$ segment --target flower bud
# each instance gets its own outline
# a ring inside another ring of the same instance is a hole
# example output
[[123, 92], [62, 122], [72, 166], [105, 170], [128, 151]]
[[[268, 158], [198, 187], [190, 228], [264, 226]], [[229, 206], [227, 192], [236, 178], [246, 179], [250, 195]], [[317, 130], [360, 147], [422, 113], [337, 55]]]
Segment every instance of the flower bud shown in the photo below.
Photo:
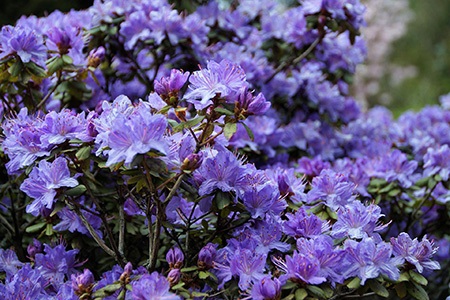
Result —
[[172, 269], [178, 269], [182, 267], [184, 259], [184, 255], [182, 251], [179, 248], [175, 247], [169, 250], [166, 256], [166, 259], [169, 264], [169, 267]]
[[43, 245], [42, 244], [39, 240], [35, 239], [34, 238], [32, 243], [28, 245], [27, 250], [28, 255], [31, 260], [34, 260], [36, 254], [41, 253], [42, 253], [43, 249]]
[[181, 165], [181, 170], [186, 171], [192, 171], [198, 168], [202, 164], [203, 158], [203, 153], [201, 152], [197, 154], [195, 154], [193, 153], [188, 155], [184, 160], [182, 166]]
[[122, 282], [126, 284], [127, 284], [129, 283], [129, 279], [132, 273], [133, 268], [131, 262], [129, 262], [125, 265], [124, 270], [119, 279]]
[[171, 269], [169, 273], [167, 278], [171, 286], [172, 286], [178, 283], [181, 277], [181, 273], [180, 269]]
[[103, 60], [105, 56], [105, 48], [102, 46], [99, 47], [99, 48], [91, 50], [88, 57], [88, 67], [94, 67], [94, 68], [98, 67]]
[[83, 273], [78, 275], [72, 274], [71, 278], [72, 282], [72, 286], [74, 291], [76, 295], [80, 296], [84, 294], [89, 294], [91, 293], [94, 282], [94, 277], [91, 271], [87, 269], [85, 269]]
[[201, 249], [199, 253], [198, 260], [197, 264], [200, 270], [205, 270], [210, 269], [214, 267], [214, 261], [216, 257], [216, 245], [211, 243], [209, 243]]

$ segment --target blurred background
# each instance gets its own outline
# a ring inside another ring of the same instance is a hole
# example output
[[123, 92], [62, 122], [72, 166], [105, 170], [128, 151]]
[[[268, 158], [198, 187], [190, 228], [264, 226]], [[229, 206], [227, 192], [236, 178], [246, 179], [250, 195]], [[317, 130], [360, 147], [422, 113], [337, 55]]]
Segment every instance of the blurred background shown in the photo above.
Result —
[[[354, 96], [367, 107], [381, 104], [390, 108], [396, 117], [406, 110], [418, 110], [426, 105], [437, 104], [439, 96], [450, 92], [450, 0], [360, 0], [367, 5], [367, 26], [362, 33], [366, 38], [368, 46], [368, 57], [366, 63], [358, 68], [353, 91]], [[0, 25], [12, 24], [22, 15], [32, 15], [43, 16], [55, 10], [68, 11], [72, 9], [83, 9], [92, 5], [93, 0], [75, 0], [71, 1], [51, 0], [3, 0], [0, 6]]]

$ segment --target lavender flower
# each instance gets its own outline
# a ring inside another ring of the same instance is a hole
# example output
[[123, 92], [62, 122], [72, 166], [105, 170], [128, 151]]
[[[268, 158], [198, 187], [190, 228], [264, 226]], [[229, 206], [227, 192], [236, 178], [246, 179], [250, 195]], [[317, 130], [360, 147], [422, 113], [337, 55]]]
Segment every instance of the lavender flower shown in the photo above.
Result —
[[378, 177], [386, 179], [386, 181], [391, 182], [397, 180], [399, 181], [400, 185], [406, 188], [410, 187], [413, 183], [414, 179], [414, 171], [416, 170], [418, 163], [415, 161], [408, 161], [406, 155], [398, 150], [394, 150], [387, 155], [386, 155], [379, 158], [376, 169], [375, 174]]
[[375, 231], [379, 231], [385, 228], [388, 225], [383, 225], [377, 226], [378, 219], [383, 216], [383, 215], [379, 206], [372, 204], [368, 206], [363, 205], [360, 201], [355, 201], [339, 209], [337, 213], [338, 217], [338, 221], [333, 225], [332, 234], [333, 237], [338, 238], [349, 237], [355, 239], [361, 239], [372, 235]]
[[28, 256], [30, 259], [30, 260], [34, 261], [35, 255], [39, 253], [42, 253], [44, 249], [42, 244], [39, 240], [35, 239], [33, 239], [33, 242], [27, 246], [27, 250]]
[[207, 270], [212, 268], [214, 267], [214, 263], [217, 251], [217, 245], [215, 244], [209, 243], [201, 249], [198, 255], [198, 260], [197, 264], [200, 270]]
[[243, 202], [246, 208], [250, 213], [252, 218], [265, 217], [266, 213], [278, 214], [284, 209], [286, 205], [284, 200], [280, 199], [280, 196], [276, 185], [272, 182], [269, 181], [265, 184], [256, 186], [255, 184], [251, 189], [246, 190], [243, 196]]
[[428, 148], [427, 152], [424, 157], [424, 176], [431, 176], [437, 174], [441, 177], [443, 181], [447, 181], [449, 179], [450, 169], [450, 147], [446, 144], [439, 147], [438, 149]]
[[98, 67], [104, 59], [105, 57], [105, 49], [103, 46], [99, 46], [101, 47], [91, 50], [89, 54], [88, 59], [87, 65], [94, 68]]
[[337, 173], [331, 170], [322, 170], [319, 176], [315, 177], [312, 182], [312, 187], [311, 191], [307, 195], [307, 199], [308, 203], [312, 203], [313, 201], [320, 200], [324, 201], [327, 206], [334, 210], [336, 210], [340, 207], [352, 202], [355, 198], [352, 194], [355, 188], [355, 185], [347, 179], [347, 177], [343, 174]]
[[294, 251], [293, 256], [286, 256], [286, 262], [284, 262], [280, 259], [273, 259], [274, 262], [285, 274], [280, 277], [280, 281], [290, 280], [302, 284], [314, 284], [312, 285], [320, 284], [326, 281], [326, 277], [320, 275], [320, 268], [319, 261], [313, 257], [303, 254], [298, 251]]
[[153, 274], [145, 274], [138, 280], [132, 282], [132, 286], [133, 288], [131, 293], [132, 299], [139, 300], [165, 299], [166, 300], [181, 300], [181, 297], [174, 294], [169, 291], [170, 287], [169, 283], [166, 278], [156, 272], [151, 273]]
[[229, 261], [230, 271], [231, 275], [239, 277], [239, 281], [238, 285], [241, 290], [245, 290], [249, 288], [251, 283], [260, 281], [264, 277], [263, 272], [265, 268], [266, 255], [256, 253], [248, 249], [238, 249], [234, 254], [233, 258]]
[[301, 237], [310, 238], [316, 237], [329, 230], [330, 226], [314, 214], [308, 214], [304, 207], [300, 207], [294, 214], [288, 213], [286, 215], [288, 220], [283, 223], [283, 232], [288, 235], [297, 238]]
[[271, 104], [260, 92], [255, 98], [248, 90], [248, 86], [243, 86], [238, 95], [236, 103], [238, 111], [245, 117], [252, 115], [262, 115], [270, 108]]
[[194, 104], [196, 109], [201, 110], [207, 107], [213, 103], [212, 99], [217, 96], [226, 99], [227, 102], [234, 103], [241, 88], [247, 86], [246, 77], [244, 72], [241, 67], [226, 60], [223, 60], [218, 63], [214, 61], [209, 61], [206, 69], [202, 69], [193, 73], [190, 79], [189, 91], [185, 96], [188, 102]]
[[397, 266], [401, 264], [401, 260], [397, 258], [392, 258], [392, 248], [390, 244], [382, 242], [376, 243], [373, 238], [366, 238], [358, 242], [351, 240], [346, 240], [344, 247], [346, 254], [343, 263], [343, 268], [345, 268], [344, 277], [348, 278], [355, 275], [361, 279], [361, 285], [364, 285], [367, 279], [375, 278], [382, 274], [386, 275], [393, 280], [398, 280], [400, 273]]
[[277, 278], [272, 279], [270, 276], [264, 276], [261, 280], [257, 282], [252, 286], [251, 293], [251, 299], [258, 300], [275, 300], [280, 298], [281, 294], [281, 288], [282, 284], [280, 280]]
[[94, 277], [92, 273], [89, 269], [84, 269], [83, 273], [77, 275], [73, 274], [71, 275], [72, 287], [75, 292], [76, 295], [80, 296], [84, 294], [90, 294], [92, 290], [94, 282]]
[[[87, 228], [82, 222], [80, 218], [74, 211], [70, 210], [66, 207], [61, 209], [61, 210], [57, 212], [58, 217], [61, 219], [59, 223], [52, 228], [57, 231], [62, 231], [67, 230], [71, 232], [79, 232], [86, 235], [91, 236]], [[83, 210], [81, 212], [89, 223], [94, 229], [97, 234], [101, 237], [104, 237], [100, 229], [102, 223], [100, 217], [97, 216]], [[90, 209], [93, 210], [93, 208]]]
[[[47, 293], [46, 289], [48, 282], [42, 275], [40, 271], [32, 268], [30, 264], [25, 264], [22, 268], [11, 277], [6, 280], [4, 284], [0, 281], [0, 294], [3, 299], [48, 299], [51, 295]], [[21, 298], [17, 298], [19, 294]]]
[[155, 90], [164, 101], [169, 105], [177, 106], [178, 102], [179, 93], [182, 88], [186, 82], [188, 78], [190, 73], [186, 72], [182, 73], [180, 70], [172, 69], [169, 77], [163, 77], [159, 80], [155, 80]]
[[62, 157], [58, 157], [51, 163], [44, 160], [40, 161], [38, 166], [33, 169], [29, 175], [29, 178], [26, 179], [19, 188], [30, 197], [34, 199], [32, 203], [27, 206], [26, 211], [34, 215], [38, 215], [41, 208], [46, 208], [51, 209], [55, 201], [55, 197], [57, 194], [57, 189], [64, 187], [74, 187], [78, 185], [78, 181], [74, 178], [70, 177], [70, 173], [66, 159]]
[[17, 55], [23, 63], [33, 62], [40, 66], [45, 66], [45, 62], [47, 54], [46, 48], [44, 46], [42, 37], [38, 35], [28, 27], [13, 27], [8, 25], [3, 27], [0, 36], [0, 60], [10, 55]]
[[401, 232], [397, 238], [391, 238], [391, 243], [393, 247], [393, 251], [395, 256], [401, 259], [401, 263], [407, 262], [415, 267], [419, 273], [423, 273], [424, 269], [433, 270], [437, 270], [441, 268], [438, 262], [431, 260], [431, 257], [436, 253], [437, 249], [433, 244], [433, 243], [428, 240], [425, 235], [419, 243], [418, 238], [412, 239], [407, 233]]
[[6, 250], [0, 249], [0, 271], [5, 272], [7, 276], [12, 276], [17, 273], [18, 269], [23, 266], [23, 263], [18, 260], [16, 253], [12, 250], [8, 249]]

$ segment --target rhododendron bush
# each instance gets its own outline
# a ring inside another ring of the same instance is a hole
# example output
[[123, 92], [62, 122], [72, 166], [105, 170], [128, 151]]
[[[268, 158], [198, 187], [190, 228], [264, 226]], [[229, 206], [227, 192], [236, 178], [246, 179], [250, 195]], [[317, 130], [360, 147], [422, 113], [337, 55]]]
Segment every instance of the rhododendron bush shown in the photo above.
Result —
[[450, 96], [441, 97], [441, 105], [403, 114], [397, 121], [382, 107], [363, 112], [348, 92], [356, 66], [364, 61], [366, 47], [358, 32], [364, 24], [364, 6], [358, 1], [305, 0], [291, 3], [272, 1], [127, 1], [97, 1], [86, 11], [54, 12], [43, 18], [23, 17], [13, 26], [3, 26], [0, 35], [1, 144], [2, 182], [0, 189], [0, 294], [2, 299], [337, 299], [366, 297], [432, 299], [445, 298], [448, 293], [449, 242]]

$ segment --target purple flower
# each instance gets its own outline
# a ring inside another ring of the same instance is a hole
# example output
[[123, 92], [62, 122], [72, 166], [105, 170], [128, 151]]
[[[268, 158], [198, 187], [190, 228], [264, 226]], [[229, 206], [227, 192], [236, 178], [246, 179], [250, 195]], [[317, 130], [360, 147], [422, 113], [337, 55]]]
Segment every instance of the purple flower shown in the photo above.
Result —
[[168, 281], [165, 277], [155, 272], [151, 274], [144, 274], [141, 278], [131, 283], [133, 288], [131, 293], [132, 299], [137, 300], [150, 300], [154, 299], [175, 300], [181, 300], [181, 297], [174, 294], [169, 291], [170, 285]]
[[301, 253], [295, 250], [292, 256], [286, 256], [286, 260], [285, 264], [281, 259], [275, 259], [274, 262], [285, 274], [280, 277], [280, 281], [290, 280], [302, 284], [311, 284], [315, 285], [320, 284], [326, 281], [326, 277], [322, 276], [320, 273], [320, 266], [319, 262], [316, 258], [306, 254]]
[[106, 165], [109, 166], [123, 161], [127, 165], [131, 164], [136, 155], [140, 154], [144, 154], [152, 150], [154, 150], [164, 155], [168, 153], [168, 143], [164, 138], [164, 134], [167, 127], [167, 119], [162, 115], [153, 115], [143, 107], [137, 109], [135, 113], [128, 117], [119, 114], [115, 119], [108, 136], [108, 145], [110, 149], [108, 152], [108, 159]]
[[298, 165], [296, 171], [303, 174], [314, 177], [318, 176], [321, 172], [322, 170], [331, 168], [330, 167], [330, 163], [322, 160], [320, 156], [317, 156], [313, 158], [305, 157], [300, 158], [297, 163]]
[[12, 250], [8, 249], [6, 250], [0, 249], [0, 271], [5, 272], [7, 276], [12, 276], [17, 273], [18, 269], [23, 266], [23, 263], [18, 260], [16, 253]]
[[168, 274], [167, 276], [167, 280], [168, 280], [171, 286], [177, 284], [179, 281], [181, 277], [181, 273], [180, 269], [171, 269]]
[[78, 115], [67, 109], [64, 110], [60, 112], [52, 111], [46, 115], [41, 128], [42, 132], [41, 141], [44, 145], [57, 145], [71, 139], [79, 139], [85, 143], [94, 139], [88, 134], [88, 124], [84, 113], [78, 114]]
[[203, 164], [195, 172], [201, 177], [200, 181], [202, 182], [199, 189], [199, 195], [202, 196], [210, 194], [215, 190], [219, 190], [226, 192], [234, 191], [238, 195], [242, 194], [244, 186], [246, 187], [245, 175], [247, 175], [249, 171], [237, 157], [230, 151], [224, 148], [218, 151], [216, 155], [204, 159]]
[[392, 253], [392, 248], [390, 244], [384, 242], [376, 243], [373, 238], [366, 238], [358, 242], [351, 240], [346, 240], [344, 247], [346, 254], [343, 263], [343, 268], [346, 270], [344, 274], [345, 278], [356, 276], [361, 279], [361, 285], [364, 285], [367, 279], [376, 278], [382, 274], [387, 276], [393, 280], [398, 280], [400, 273], [397, 266], [401, 264], [401, 260], [391, 257]]
[[45, 244], [44, 249], [45, 254], [41, 253], [36, 254], [35, 259], [35, 266], [48, 281], [51, 282], [54, 287], [57, 287], [64, 283], [65, 277], [69, 277], [76, 272], [75, 267], [80, 266], [75, 257], [79, 252], [77, 249], [71, 250], [66, 251], [65, 246], [61, 244], [56, 246], [53, 248]]
[[209, 61], [207, 64], [207, 68], [194, 72], [190, 78], [189, 92], [185, 96], [188, 102], [194, 104], [196, 109], [201, 110], [207, 107], [213, 103], [212, 99], [217, 96], [225, 98], [228, 103], [234, 103], [241, 88], [247, 86], [245, 73], [241, 67], [227, 60], [223, 60], [218, 63], [214, 61]]
[[416, 170], [418, 163], [415, 161], [409, 161], [404, 153], [396, 149], [391, 152], [387, 155], [380, 157], [376, 165], [375, 176], [382, 178], [389, 182], [392, 182], [396, 180], [399, 181], [400, 185], [406, 188], [410, 187], [413, 183], [414, 179], [414, 171]]
[[372, 235], [375, 231], [379, 231], [385, 228], [388, 225], [384, 225], [377, 226], [378, 219], [383, 216], [383, 215], [379, 206], [372, 204], [368, 206], [363, 205], [361, 202], [357, 200], [339, 209], [337, 213], [338, 217], [338, 221], [333, 224], [332, 235], [335, 238], [349, 237], [355, 239], [361, 239]]
[[80, 296], [86, 293], [90, 294], [91, 291], [94, 283], [94, 277], [92, 273], [89, 269], [84, 269], [83, 273], [77, 275], [73, 274], [71, 276], [72, 287], [75, 292], [78, 296]]
[[182, 267], [184, 260], [184, 255], [182, 251], [177, 247], [176, 247], [169, 249], [169, 250], [166, 255], [166, 259], [169, 264], [169, 267], [172, 269], [179, 269]]
[[295, 203], [299, 203], [304, 202], [306, 198], [306, 194], [304, 192], [305, 186], [306, 184], [304, 178], [298, 178], [296, 174], [295, 175], [295, 170], [291, 168], [287, 169], [279, 167], [275, 169], [268, 169], [266, 172], [269, 177], [274, 180], [278, 183], [278, 187], [281, 196], [285, 197], [289, 197], [289, 199]]
[[[80, 218], [75, 212], [71, 210], [65, 207], [56, 213], [60, 219], [61, 219], [59, 223], [52, 228], [57, 231], [62, 231], [67, 230], [71, 232], [79, 232], [86, 235], [91, 236], [89, 232], [85, 226], [82, 222]], [[81, 212], [89, 223], [94, 229], [101, 238], [103, 235], [100, 229], [102, 223], [100, 217], [92, 214], [86, 211], [82, 210]], [[90, 209], [93, 210], [93, 208]]]
[[74, 178], [70, 177], [70, 173], [66, 159], [62, 157], [58, 157], [51, 163], [44, 160], [40, 161], [38, 167], [33, 168], [28, 178], [24, 181], [20, 187], [20, 189], [35, 200], [27, 206], [26, 211], [34, 215], [38, 215], [41, 208], [46, 208], [51, 209], [55, 201], [55, 197], [57, 194], [57, 189], [64, 187], [74, 187], [78, 185], [78, 181]]
[[352, 202], [355, 198], [352, 194], [356, 186], [351, 182], [348, 179], [344, 174], [337, 173], [331, 170], [322, 170], [319, 176], [315, 177], [312, 182], [312, 187], [311, 191], [307, 194], [307, 198], [308, 204], [318, 200], [324, 201], [327, 206], [336, 211], [339, 207], [342, 207]]
[[436, 149], [432, 148], [428, 148], [427, 152], [424, 157], [424, 176], [431, 176], [437, 174], [441, 177], [443, 181], [447, 181], [449, 179], [450, 167], [450, 150], [449, 145], [445, 144]]
[[407, 233], [401, 232], [397, 238], [391, 238], [391, 243], [393, 247], [393, 251], [395, 256], [401, 259], [401, 263], [407, 262], [408, 263], [415, 266], [415, 267], [419, 273], [422, 273], [424, 269], [433, 270], [437, 270], [441, 268], [438, 262], [431, 260], [431, 257], [436, 253], [437, 249], [432, 242], [429, 241], [425, 235], [420, 243], [416, 237], [413, 241]]
[[264, 276], [261, 280], [257, 282], [252, 286], [251, 293], [251, 299], [258, 300], [275, 300], [280, 298], [281, 294], [281, 288], [282, 284], [280, 280], [277, 278], [272, 279], [270, 276]]
[[271, 104], [270, 102], [266, 100], [266, 99], [262, 93], [260, 93], [255, 97], [248, 91], [248, 87], [244, 85], [241, 89], [236, 101], [237, 107], [242, 115], [245, 117], [252, 115], [262, 115], [270, 108]]
[[182, 88], [186, 82], [188, 78], [190, 73], [186, 72], [182, 73], [180, 70], [172, 69], [169, 77], [163, 77], [159, 80], [156, 80], [154, 84], [154, 89], [159, 95], [167, 104], [176, 106], [178, 103], [179, 92]]
[[88, 61], [87, 65], [90, 67], [94, 67], [94, 68], [98, 67], [105, 57], [105, 53], [106, 51], [104, 47], [102, 46], [99, 47], [91, 50], [88, 57]]
[[263, 276], [263, 272], [265, 268], [266, 262], [266, 255], [262, 254], [256, 253], [248, 249], [238, 249], [234, 254], [233, 258], [229, 261], [230, 271], [231, 275], [239, 277], [239, 281], [238, 285], [241, 290], [245, 290], [249, 288], [251, 283], [260, 281], [264, 275]]
[[288, 235], [297, 238], [301, 237], [310, 238], [316, 237], [329, 230], [330, 226], [314, 214], [308, 214], [304, 207], [300, 207], [295, 214], [287, 213], [286, 216], [289, 219], [283, 223], [283, 232]]
[[319, 264], [319, 270], [318, 274], [329, 279], [333, 283], [342, 283], [343, 279], [342, 272], [342, 262], [344, 251], [336, 249], [333, 245], [333, 239], [329, 236], [325, 235], [321, 235], [317, 237], [312, 239], [301, 238], [297, 240], [297, 249], [301, 254], [316, 258]]
[[28, 27], [13, 27], [8, 25], [3, 27], [0, 36], [0, 60], [10, 55], [17, 55], [23, 63], [33, 62], [40, 66], [45, 66], [45, 62], [47, 55], [46, 47], [44, 46], [42, 37], [38, 35]]
[[267, 213], [278, 214], [282, 212], [286, 205], [285, 200], [280, 198], [277, 186], [274, 182], [268, 181], [267, 180], [266, 184], [260, 185], [255, 185], [250, 188], [246, 190], [243, 196], [243, 202], [246, 208], [250, 213], [252, 218], [256, 218], [260, 217], [264, 218]]
[[[46, 292], [46, 288], [49, 282], [44, 278], [39, 270], [32, 268], [30, 264], [25, 264], [21, 269], [12, 276], [6, 280], [4, 284], [0, 281], [0, 294], [3, 299], [48, 299], [52, 296]], [[17, 297], [20, 295], [20, 298]]]

